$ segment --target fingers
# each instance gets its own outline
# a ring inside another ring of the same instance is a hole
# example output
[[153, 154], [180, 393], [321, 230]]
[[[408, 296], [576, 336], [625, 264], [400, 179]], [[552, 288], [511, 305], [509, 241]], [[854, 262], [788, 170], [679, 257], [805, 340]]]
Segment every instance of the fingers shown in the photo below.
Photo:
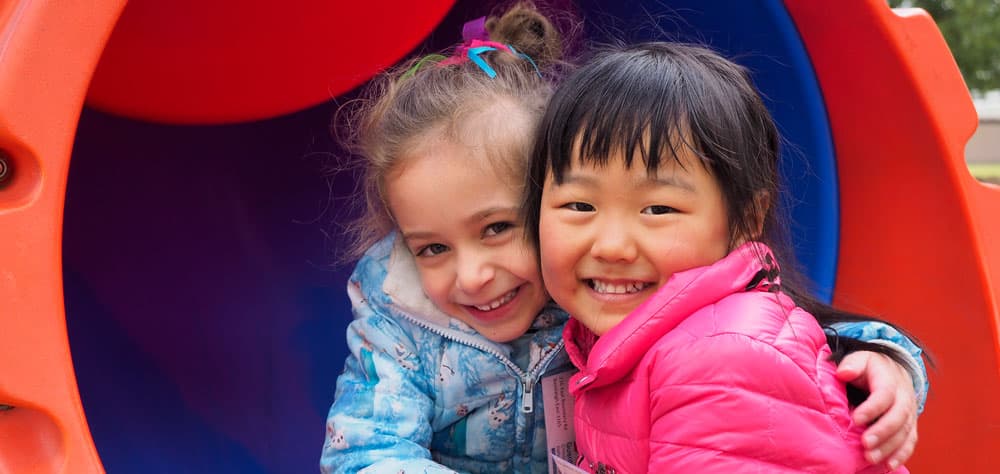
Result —
[[908, 415], [905, 403], [897, 403], [895, 392], [890, 389], [881, 389], [873, 392], [866, 401], [857, 407], [852, 415], [855, 424], [863, 426], [878, 420], [865, 431], [864, 441], [867, 449], [881, 443], [895, 433], [903, 431], [908, 421]]
[[902, 447], [892, 454], [886, 464], [892, 469], [895, 469], [905, 463], [913, 454], [918, 440], [916, 425], [914, 425]]
[[866, 458], [875, 463], [881, 462], [887, 459], [894, 458], [896, 453], [903, 448], [913, 430], [912, 425], [907, 418], [903, 410], [896, 409], [888, 412], [876, 423], [867, 429], [863, 436], [862, 441], [866, 449]]
[[862, 389], [868, 390], [867, 379], [863, 378], [868, 364], [868, 360], [872, 353], [862, 351], [852, 353], [845, 356], [838, 366], [836, 373], [838, 379]]
[[862, 438], [866, 458], [873, 463], [884, 463], [893, 470], [906, 462], [914, 452], [917, 440], [917, 408], [916, 397], [908, 372], [885, 355], [861, 351], [850, 354], [844, 358], [837, 372], [838, 378], [854, 386], [870, 391], [869, 397], [855, 409], [852, 415], [854, 422], [859, 425], [872, 424], [864, 432]]
[[[864, 353], [859, 352], [863, 357], [857, 358], [864, 361], [861, 374], [854, 380], [849, 382], [851, 385], [871, 391], [869, 397], [854, 410], [853, 417], [854, 422], [859, 425], [866, 425], [885, 415], [897, 401], [897, 389], [899, 384], [898, 373], [893, 370], [895, 365], [886, 357], [880, 354]], [[905, 419], [891, 418], [880, 423], [886, 430], [893, 429], [897, 430], [902, 429]], [[896, 417], [902, 416], [897, 412]]]
[[883, 462], [891, 469], [895, 469], [902, 465], [911, 457], [914, 452], [917, 441], [917, 434], [916, 425], [912, 424], [892, 435], [882, 443], [870, 449], [866, 450], [865, 455], [866, 459], [875, 464]]
[[[914, 452], [917, 440], [917, 418], [915, 398], [913, 394], [904, 389], [896, 393], [894, 402], [890, 401], [891, 405], [863, 434], [862, 441], [866, 451], [865, 456], [870, 462], [877, 463], [885, 461], [892, 470], [903, 464]], [[855, 418], [859, 417], [855, 412]]]

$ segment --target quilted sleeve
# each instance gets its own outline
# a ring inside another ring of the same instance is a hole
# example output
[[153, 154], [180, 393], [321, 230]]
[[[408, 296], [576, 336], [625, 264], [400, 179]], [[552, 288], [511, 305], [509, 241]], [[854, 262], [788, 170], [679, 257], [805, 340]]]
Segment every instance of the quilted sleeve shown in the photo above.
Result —
[[329, 411], [320, 465], [323, 473], [393, 472], [454, 472], [432, 461], [428, 447], [432, 438], [431, 419], [434, 407], [430, 379], [421, 369], [417, 349], [412, 337], [392, 318], [369, 311], [365, 312], [348, 327], [348, 344], [350, 351], [343, 374], [338, 377], [335, 399]]
[[647, 472], [697, 473], [766, 472], [772, 473], [811, 472], [853, 472], [854, 459], [861, 456], [845, 442], [845, 433], [828, 413], [825, 400], [814, 373], [824, 355], [807, 361], [798, 354], [798, 361], [769, 344], [742, 334], [725, 333], [698, 339], [686, 345], [665, 350], [657, 356], [649, 374], [650, 398], [650, 459]]
[[911, 375], [918, 402], [918, 413], [922, 413], [929, 388], [929, 382], [924, 362], [922, 356], [922, 349], [907, 337], [888, 324], [871, 321], [864, 322], [849, 322], [837, 323], [832, 326], [839, 335], [865, 341], [884, 345], [892, 348], [909, 362], [904, 366]]

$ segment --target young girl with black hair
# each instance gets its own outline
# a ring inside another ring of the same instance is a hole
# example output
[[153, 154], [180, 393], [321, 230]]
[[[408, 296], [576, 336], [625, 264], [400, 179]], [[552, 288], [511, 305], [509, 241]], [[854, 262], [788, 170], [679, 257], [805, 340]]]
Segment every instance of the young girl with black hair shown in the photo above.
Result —
[[552, 299], [572, 316], [564, 331], [566, 350], [579, 371], [569, 382], [576, 401], [575, 428], [582, 469], [598, 473], [815, 472], [828, 473], [906, 471], [898, 463], [912, 451], [912, 445], [901, 448], [906, 454], [876, 465], [862, 455], [863, 425], [854, 422], [844, 383], [838, 379], [836, 362], [848, 351], [867, 350], [903, 360], [889, 347], [844, 337], [843, 324], [876, 324], [876, 319], [836, 310], [803, 293], [794, 278], [783, 224], [779, 216], [779, 133], [746, 70], [705, 48], [670, 43], [647, 43], [600, 54], [571, 76], [558, 88], [543, 118], [530, 172], [527, 222], [538, 243], [543, 280]]

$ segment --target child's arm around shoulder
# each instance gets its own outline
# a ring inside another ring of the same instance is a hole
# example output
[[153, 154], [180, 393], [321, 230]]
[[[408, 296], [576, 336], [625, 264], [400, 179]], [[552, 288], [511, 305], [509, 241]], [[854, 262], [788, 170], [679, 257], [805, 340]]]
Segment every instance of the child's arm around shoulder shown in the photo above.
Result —
[[[650, 472], [733, 472], [757, 469], [763, 472], [837, 472], [848, 470], [860, 456], [860, 447], [851, 447], [845, 441], [844, 424], [848, 423], [846, 398], [843, 402], [841, 421], [831, 416], [828, 406], [829, 399], [824, 393], [828, 388], [820, 387], [815, 373], [818, 362], [829, 355], [818, 347], [792, 352], [779, 348], [770, 342], [740, 333], [721, 333], [694, 338], [686, 344], [672, 347], [656, 355], [649, 371], [650, 408]], [[806, 360], [803, 354], [814, 353], [812, 360]]]
[[909, 362], [904, 367], [910, 375], [917, 398], [917, 412], [922, 413], [929, 388], [929, 382], [924, 362], [922, 356], [923, 352], [921, 348], [905, 335], [889, 325], [878, 321], [865, 321], [861, 322], [845, 322], [833, 324], [833, 329], [841, 336], [884, 345], [893, 349]]
[[326, 434], [320, 465], [323, 473], [388, 472], [421, 472], [433, 466], [437, 473], [445, 468], [431, 460], [429, 448], [432, 437], [431, 419], [434, 411], [433, 382], [422, 369], [417, 347], [411, 334], [392, 318], [372, 311], [364, 311], [349, 325], [347, 341], [350, 351], [343, 373], [338, 377], [336, 394], [327, 419]]
[[901, 356], [905, 363], [899, 363], [883, 354], [861, 351], [846, 355], [838, 366], [837, 376], [841, 380], [870, 393], [866, 400], [856, 407], [852, 415], [856, 424], [867, 425], [863, 438], [866, 450], [866, 457], [872, 462], [887, 462], [890, 467], [901, 465], [913, 454], [917, 441], [917, 417], [923, 409], [929, 386], [921, 348], [906, 336], [888, 324], [876, 321], [836, 323], [831, 329], [839, 335], [887, 346]]

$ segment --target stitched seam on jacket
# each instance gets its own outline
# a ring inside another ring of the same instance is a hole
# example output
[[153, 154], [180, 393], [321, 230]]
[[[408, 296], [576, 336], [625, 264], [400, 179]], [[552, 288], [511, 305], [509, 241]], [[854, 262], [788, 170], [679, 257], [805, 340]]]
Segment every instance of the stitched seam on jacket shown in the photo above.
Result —
[[665, 445], [669, 445], [681, 447], [687, 449], [693, 449], [717, 453], [740, 459], [744, 459], [756, 463], [764, 463], [770, 465], [778, 466], [783, 468], [801, 470], [801, 466], [793, 466], [765, 460], [750, 456], [737, 454], [732, 452], [709, 448], [704, 446], [690, 445], [667, 441], [652, 441], [650, 442]]

